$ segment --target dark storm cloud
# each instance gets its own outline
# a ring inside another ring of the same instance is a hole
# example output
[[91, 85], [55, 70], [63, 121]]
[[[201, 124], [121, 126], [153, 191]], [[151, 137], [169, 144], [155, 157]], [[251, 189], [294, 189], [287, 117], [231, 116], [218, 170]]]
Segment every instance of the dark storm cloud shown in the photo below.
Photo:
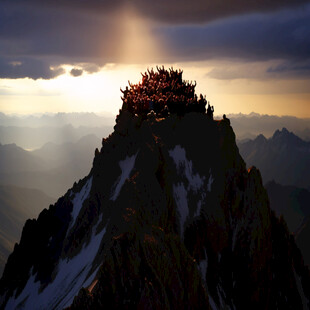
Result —
[[134, 1], [138, 10], [148, 17], [170, 23], [198, 23], [207, 22], [231, 16], [259, 12], [266, 12], [284, 8], [287, 7], [291, 7], [310, 2], [307, 0], [283, 0], [285, 1], [277, 0], [273, 1], [267, 0], [237, 0], [233, 1], [221, 0], [217, 1], [203, 0], [190, 1], [186, 0], [180, 0], [164, 1], [166, 0], [151, 1], [137, 0], [139, 1]]
[[61, 68], [52, 69], [49, 64], [36, 59], [30, 58], [26, 58], [20, 57], [22, 58], [0, 58], [0, 78], [8, 78], [15, 79], [29, 77], [27, 78], [37, 79], [41, 78], [46, 79], [51, 79], [56, 77], [59, 75], [64, 73], [64, 70]]
[[[157, 1], [133, 0], [92, 0], [86, 1], [72, 0], [8, 1], [0, 0], [0, 77], [14, 78], [19, 77], [43, 78], [48, 79], [57, 76], [61, 71], [50, 70], [50, 66], [56, 66], [62, 64], [72, 64], [87, 72], [97, 72], [106, 62], [118, 62], [123, 51], [119, 45], [126, 33], [122, 20], [123, 14], [135, 12], [147, 19], [152, 19], [152, 34], [155, 40], [161, 40], [166, 43], [162, 48], [168, 50], [166, 62], [204, 60], [219, 58], [237, 58], [247, 60], [282, 59], [288, 62], [293, 59], [308, 59], [310, 52], [309, 38], [310, 20], [309, 6], [299, 7], [308, 1], [303, 0], [261, 1], [251, 0], [223, 1], [200, 0], [192, 1], [185, 0]], [[279, 13], [277, 9], [290, 8]], [[253, 12], [263, 12], [265, 13], [245, 15]], [[21, 65], [11, 64], [20, 61]]]
[[71, 75], [75, 77], [81, 76], [83, 74], [83, 70], [78, 68], [73, 68], [70, 72]]
[[115, 47], [116, 41], [120, 34], [120, 30], [117, 21], [107, 15], [101, 16], [94, 14], [85, 14], [78, 10], [64, 10], [49, 8], [34, 7], [29, 5], [22, 4], [18, 6], [9, 4], [5, 5], [0, 2], [0, 54], [16, 55], [39, 55], [75, 58], [82, 59], [96, 58], [100, 55], [102, 45], [107, 45]]
[[[173, 27], [157, 30], [170, 44], [171, 53], [176, 61], [189, 60], [212, 60], [217, 59], [247, 62], [268, 61], [273, 60], [277, 61], [277, 65], [270, 67], [266, 72], [268, 76], [303, 77], [310, 76], [309, 64], [310, 62], [310, 6], [293, 10], [284, 10], [279, 12], [267, 14], [251, 14], [236, 18], [236, 17], [214, 22], [206, 25], [186, 26]], [[219, 68], [209, 73], [210, 77], [227, 79], [238, 78], [245, 78], [245, 76], [238, 76], [238, 72], [233, 72], [223, 68], [222, 75]], [[245, 75], [244, 70], [239, 74]], [[278, 63], [282, 61], [282, 65]]]
[[[266, 12], [284, 8], [297, 6], [301, 4], [309, 3], [309, 0], [236, 0], [234, 1], [220, 0], [215, 1], [211, 0], [159, 0], [155, 1], [135, 0], [90, 0], [86, 1], [80, 0], [49, 0], [45, 1], [39, 0], [28, 0], [27, 4], [48, 8], [54, 8], [83, 10], [110, 13], [114, 13], [124, 8], [135, 10], [145, 17], [167, 23], [195, 23], [208, 22], [217, 19], [235, 15], [246, 14], [256, 12]], [[26, 3], [21, 0], [15, 2]]]
[[215, 57], [230, 58], [236, 58], [252, 60], [287, 59], [285, 58], [300, 59], [304, 59], [310, 56], [310, 6], [305, 10], [283, 11], [279, 13], [266, 15], [260, 14], [250, 15], [237, 18], [232, 18], [219, 22], [208, 24], [204, 26], [185, 26], [169, 28], [163, 31], [159, 29], [158, 32], [163, 32], [167, 40], [171, 43], [171, 47], [178, 57], [182, 57], [183, 54], [191, 55], [192, 58], [198, 60], [211, 59]]
[[[47, 8], [37, 7], [23, 4], [17, 5], [4, 3], [3, 0], [0, 5], [0, 77], [17, 78], [29, 77], [35, 79], [40, 78], [47, 79], [54, 78], [60, 71], [55, 72], [49, 69], [50, 66], [57, 66], [63, 64], [72, 64], [81, 63], [84, 70], [91, 73], [98, 71], [99, 67], [103, 65], [107, 62], [115, 61], [118, 56], [118, 46], [121, 35], [121, 29], [114, 17], [108, 16], [101, 16], [95, 13], [89, 14], [85, 14], [79, 10], [61, 10], [53, 7]], [[21, 66], [10, 66], [11, 58], [13, 62], [23, 60]], [[29, 62], [35, 62], [32, 67]]]
[[310, 58], [304, 61], [287, 61], [282, 63], [278, 65], [272, 66], [267, 69], [267, 73], [274, 76], [279, 75], [277, 76], [288, 77], [301, 77], [310, 78]]

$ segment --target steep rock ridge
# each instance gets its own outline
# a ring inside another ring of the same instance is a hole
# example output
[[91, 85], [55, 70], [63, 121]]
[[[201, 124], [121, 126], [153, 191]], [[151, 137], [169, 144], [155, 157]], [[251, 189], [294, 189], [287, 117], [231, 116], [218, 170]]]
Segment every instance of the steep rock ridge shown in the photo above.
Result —
[[188, 309], [308, 309], [310, 292], [309, 270], [304, 267], [301, 255], [289, 233], [285, 223], [278, 220], [270, 210], [268, 199], [259, 171], [255, 168], [247, 170], [235, 143], [235, 137], [228, 120], [214, 121], [205, 115], [197, 113], [189, 113], [182, 117], [172, 115], [164, 119], [143, 119], [123, 111], [119, 117], [114, 133], [104, 140], [101, 151], [96, 151], [92, 170], [88, 176], [75, 185], [53, 206], [42, 212], [37, 220], [27, 220], [20, 241], [9, 258], [0, 284], [1, 308], [14, 309], [70, 308], [75, 309], [117, 308]]

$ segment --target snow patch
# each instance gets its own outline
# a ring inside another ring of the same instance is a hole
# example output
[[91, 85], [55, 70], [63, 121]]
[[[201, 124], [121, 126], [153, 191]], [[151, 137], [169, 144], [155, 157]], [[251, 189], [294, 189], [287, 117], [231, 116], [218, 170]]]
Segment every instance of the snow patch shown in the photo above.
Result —
[[206, 286], [206, 274], [208, 266], [208, 259], [205, 247], [204, 250], [205, 259], [200, 261], [198, 267], [200, 273], [203, 281]]
[[125, 182], [127, 178], [129, 178], [131, 172], [134, 166], [137, 154], [139, 153], [137, 152], [136, 154], [131, 156], [131, 157], [128, 156], [123, 160], [119, 162], [119, 165], [122, 171], [121, 175], [120, 176], [113, 186], [114, 190], [113, 194], [111, 195], [110, 200], [115, 201], [117, 198], [119, 194], [121, 189]]
[[[187, 159], [185, 149], [180, 146], [181, 145], [176, 145], [175, 148], [168, 151], [170, 156], [174, 161], [179, 175], [184, 175], [188, 182], [187, 189], [186, 187], [187, 192], [192, 191], [196, 194], [200, 194], [200, 199], [197, 204], [196, 209], [194, 213], [194, 218], [200, 215], [201, 208], [206, 196], [204, 185], [206, 177], [204, 176], [200, 176], [199, 173], [194, 173], [193, 165], [192, 161]], [[211, 186], [214, 179], [213, 178], [211, 172], [211, 167], [210, 169], [210, 175], [207, 186], [207, 190], [211, 192]]]
[[295, 268], [293, 268], [295, 279], [298, 291], [302, 302], [303, 308], [303, 310], [307, 310], [308, 308], [307, 304], [308, 306], [309, 301], [306, 296], [304, 292], [304, 290], [302, 284], [301, 277], [299, 277], [295, 270]]
[[193, 171], [193, 165], [191, 160], [187, 160], [186, 156], [186, 152], [184, 148], [183, 149], [180, 145], [176, 145], [174, 149], [169, 151], [169, 154], [173, 159], [176, 165], [178, 173], [184, 172], [185, 175], [189, 183], [190, 188], [196, 192], [200, 190], [203, 186], [205, 178], [206, 177], [200, 177], [199, 173], [194, 174]]
[[103, 237], [106, 231], [106, 226], [101, 232], [96, 235], [96, 228], [102, 219], [102, 215], [92, 230], [92, 236], [88, 244], [83, 246], [80, 252], [76, 256], [71, 259], [63, 259], [59, 261], [57, 274], [53, 282], [48, 285], [42, 292], [39, 292], [40, 282], [35, 280], [35, 275], [31, 275], [25, 287], [21, 293], [17, 298], [12, 297], [8, 302], [5, 309], [14, 309], [19, 308], [26, 309], [62, 309], [71, 305], [75, 296], [76, 296], [81, 288], [89, 286], [93, 281], [98, 269], [89, 276], [88, 275], [92, 267], [93, 262], [98, 252]]
[[183, 236], [184, 230], [184, 225], [189, 213], [189, 211], [187, 199], [187, 192], [185, 188], [183, 183], [181, 183], [177, 185], [173, 185], [173, 192], [179, 214], [180, 228], [180, 232], [182, 237]]
[[226, 305], [223, 299], [223, 297], [226, 298], [224, 290], [223, 290], [221, 285], [219, 283], [217, 286], [217, 293], [219, 300], [221, 310], [222, 309], [229, 308], [224, 306], [226, 306]]
[[201, 208], [203, 199], [199, 200], [197, 204], [197, 208], [195, 212], [194, 217], [196, 217], [200, 215]]
[[211, 307], [212, 310], [218, 310], [218, 309], [212, 297], [210, 295], [208, 296], [209, 298], [209, 303]]
[[207, 189], [210, 193], [211, 191], [211, 186], [214, 180], [214, 179], [211, 172], [211, 168], [210, 167], [209, 173], [210, 175], [208, 180]]
[[73, 209], [71, 213], [72, 221], [71, 219], [70, 225], [68, 229], [68, 231], [73, 227], [80, 212], [82, 208], [84, 202], [88, 197], [91, 189], [92, 183], [92, 177], [93, 179], [92, 175], [87, 181], [79, 193], [76, 193], [74, 197], [72, 202], [73, 204]]

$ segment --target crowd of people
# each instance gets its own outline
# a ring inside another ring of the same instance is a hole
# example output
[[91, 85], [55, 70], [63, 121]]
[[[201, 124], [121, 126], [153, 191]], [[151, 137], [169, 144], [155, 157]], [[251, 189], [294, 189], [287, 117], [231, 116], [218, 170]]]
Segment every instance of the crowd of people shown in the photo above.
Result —
[[[121, 88], [123, 104], [122, 109], [126, 109], [133, 114], [141, 115], [145, 117], [151, 112], [157, 116], [155, 117], [167, 117], [170, 113], [173, 114], [183, 115], [189, 112], [196, 112], [205, 113], [213, 119], [213, 115], [214, 109], [202, 94], [198, 97], [195, 93], [196, 82], [194, 83], [182, 80], [183, 71], [170, 68], [167, 70], [163, 67], [156, 67], [157, 72], [152, 69], [142, 74], [142, 81], [137, 84], [131, 84], [128, 80], [129, 86], [128, 85], [124, 91]], [[206, 110], [207, 103], [208, 105]]]

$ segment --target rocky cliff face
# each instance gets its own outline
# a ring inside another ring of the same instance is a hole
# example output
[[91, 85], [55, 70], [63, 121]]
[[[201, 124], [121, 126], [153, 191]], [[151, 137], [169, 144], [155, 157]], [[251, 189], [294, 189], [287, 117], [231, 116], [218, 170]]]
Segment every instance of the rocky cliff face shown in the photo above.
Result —
[[310, 294], [309, 270], [304, 267], [302, 257], [287, 229], [285, 222], [278, 220], [270, 210], [267, 194], [263, 186], [259, 171], [255, 167], [248, 171], [235, 143], [235, 136], [228, 120], [215, 121], [201, 113], [189, 113], [181, 117], [172, 115], [164, 119], [149, 118], [144, 120], [123, 110], [120, 115], [114, 133], [104, 140], [102, 150], [96, 151], [92, 171], [53, 206], [42, 212], [37, 220], [27, 220], [20, 241], [9, 258], [0, 285], [2, 309], [61, 309], [67, 307], [71, 309], [133, 309], [308, 309]]

